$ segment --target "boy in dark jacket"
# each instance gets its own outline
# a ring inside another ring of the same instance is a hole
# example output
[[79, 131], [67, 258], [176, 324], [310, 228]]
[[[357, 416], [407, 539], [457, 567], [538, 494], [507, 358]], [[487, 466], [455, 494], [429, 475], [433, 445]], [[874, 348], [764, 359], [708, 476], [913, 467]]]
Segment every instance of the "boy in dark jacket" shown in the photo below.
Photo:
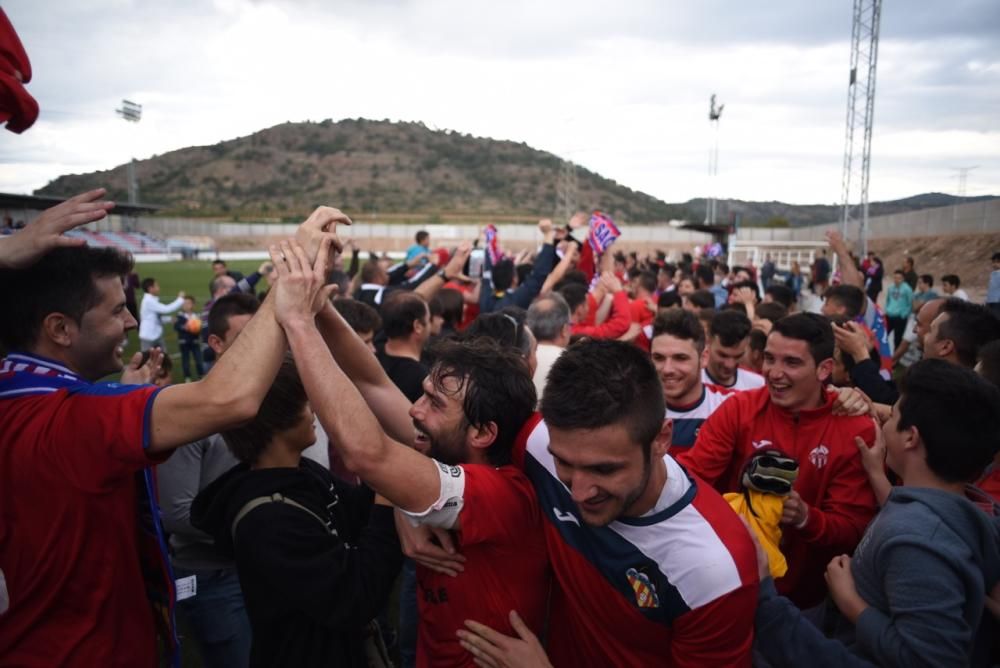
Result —
[[185, 382], [192, 380], [191, 367], [191, 361], [193, 360], [197, 375], [194, 379], [200, 379], [205, 373], [201, 344], [201, 332], [205, 324], [195, 310], [195, 298], [187, 294], [184, 299], [181, 310], [175, 318], [174, 327], [177, 333]]
[[313, 414], [293, 363], [286, 360], [254, 420], [222, 435], [240, 463], [199, 494], [192, 505], [191, 523], [213, 536], [220, 551], [234, 555], [253, 633], [251, 666], [367, 666], [367, 654], [381, 643], [370, 623], [386, 603], [402, 561], [391, 507], [375, 501], [373, 492], [364, 486], [355, 488], [336, 480], [326, 469], [300, 455], [315, 439]]
[[881, 469], [882, 458], [902, 478], [903, 486], [890, 489], [884, 478], [872, 481], [887, 494], [882, 509], [868, 528], [853, 557], [842, 555], [830, 562], [826, 575], [832, 597], [844, 618], [853, 625], [843, 642], [826, 638], [786, 599], [778, 595], [763, 570], [756, 624], [758, 649], [772, 666], [989, 666], [989, 644], [996, 631], [994, 618], [983, 610], [986, 596], [1000, 581], [1000, 537], [997, 506], [984, 494], [966, 483], [978, 478], [1000, 449], [1000, 390], [971, 371], [940, 360], [926, 360], [911, 366], [893, 413], [872, 447], [859, 443], [869, 474]]

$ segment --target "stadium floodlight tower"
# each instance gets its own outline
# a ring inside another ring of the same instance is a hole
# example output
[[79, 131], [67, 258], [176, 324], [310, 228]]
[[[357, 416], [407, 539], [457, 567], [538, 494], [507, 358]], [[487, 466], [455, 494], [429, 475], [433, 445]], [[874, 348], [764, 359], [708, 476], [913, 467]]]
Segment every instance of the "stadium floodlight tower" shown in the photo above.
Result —
[[557, 186], [556, 201], [556, 218], [561, 224], [565, 224], [577, 212], [578, 202], [578, 183], [576, 165], [570, 160], [563, 160], [561, 164], [560, 175]]
[[[121, 108], [116, 109], [116, 113], [125, 120], [130, 122], [137, 123], [141, 120], [142, 110], [142, 106], [129, 100], [123, 100]], [[128, 194], [128, 200], [129, 204], [136, 204], [138, 201], [138, 187], [136, 175], [136, 162], [134, 156], [129, 162], [127, 166]]]
[[712, 131], [712, 146], [709, 157], [709, 165], [710, 195], [706, 202], [706, 214], [705, 225], [715, 224], [717, 215], [717, 204], [716, 195], [718, 168], [719, 138], [719, 121], [725, 105], [723, 103], [716, 108], [716, 95], [712, 94], [710, 98], [710, 107], [709, 118]]
[[857, 228], [857, 246], [862, 256], [868, 253], [869, 181], [879, 33], [882, 0], [854, 0], [851, 55], [847, 107], [846, 135], [842, 182], [842, 235], [849, 244], [854, 237], [854, 229]]

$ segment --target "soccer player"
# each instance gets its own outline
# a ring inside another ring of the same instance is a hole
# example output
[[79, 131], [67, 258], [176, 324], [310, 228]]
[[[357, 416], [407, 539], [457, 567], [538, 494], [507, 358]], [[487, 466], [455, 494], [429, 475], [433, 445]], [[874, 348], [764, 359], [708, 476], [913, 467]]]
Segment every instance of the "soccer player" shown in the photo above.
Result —
[[703, 382], [725, 391], [740, 391], [764, 387], [764, 378], [759, 374], [740, 367], [747, 353], [752, 323], [746, 315], [735, 310], [723, 310], [714, 314], [710, 322], [706, 362], [702, 374]]
[[730, 395], [702, 382], [700, 363], [705, 344], [704, 330], [695, 315], [682, 309], [674, 309], [660, 313], [654, 322], [651, 349], [651, 358], [661, 381], [666, 405], [666, 418], [672, 421], [672, 433], [670, 451], [676, 454], [678, 450], [692, 447], [702, 424], [722, 403]]
[[853, 550], [875, 512], [875, 500], [857, 454], [854, 437], [861, 437], [870, 444], [875, 433], [870, 418], [834, 416], [835, 395], [823, 387], [832, 374], [834, 341], [831, 323], [818, 314], [794, 314], [778, 321], [767, 339], [763, 368], [767, 387], [740, 392], [728, 399], [702, 426], [695, 445], [677, 457], [682, 464], [722, 492], [739, 492], [743, 468], [759, 449], [775, 449], [799, 461], [799, 475], [783, 509], [783, 550], [790, 569], [777, 583], [778, 589], [803, 608], [818, 604], [826, 593], [823, 571], [831, 556]]
[[[174, 583], [170, 579], [151, 466], [167, 458], [174, 448], [253, 417], [284, 355], [284, 336], [273, 316], [273, 304], [265, 304], [215, 371], [199, 382], [165, 387], [96, 383], [99, 379], [123, 369], [121, 343], [126, 331], [137, 324], [126, 309], [122, 279], [132, 268], [131, 258], [114, 250], [79, 247], [55, 249], [30, 268], [0, 272], [0, 283], [19, 286], [0, 295], [0, 342], [11, 352], [0, 364], [0, 501], [5, 518], [0, 538], [0, 601], [5, 602], [0, 627], [0, 655], [7, 664], [154, 665], [158, 633], [168, 653], [176, 657], [177, 638], [173, 628]], [[280, 274], [288, 287], [305, 284], [314, 295], [322, 288], [328, 244], [338, 243], [330, 228], [347, 217], [334, 209], [320, 208], [303, 224], [302, 236], [315, 259], [313, 268], [303, 248], [282, 243]], [[123, 381], [148, 380], [131, 367]]]

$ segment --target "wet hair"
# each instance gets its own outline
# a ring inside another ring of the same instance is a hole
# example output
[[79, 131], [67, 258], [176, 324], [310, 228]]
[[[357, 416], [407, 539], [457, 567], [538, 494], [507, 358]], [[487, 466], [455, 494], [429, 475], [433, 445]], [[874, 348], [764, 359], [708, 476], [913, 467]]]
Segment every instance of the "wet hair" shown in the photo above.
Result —
[[1000, 388], [966, 368], [938, 359], [925, 359], [911, 366], [901, 381], [901, 389], [898, 407], [900, 417], [896, 428], [899, 432], [913, 426], [917, 429], [925, 448], [927, 465], [937, 476], [948, 482], [970, 482], [978, 478], [1000, 450]]
[[712, 319], [709, 330], [711, 336], [718, 338], [721, 345], [728, 347], [737, 345], [749, 336], [752, 324], [748, 317], [743, 313], [733, 310], [724, 310], [715, 314]]
[[541, 412], [548, 426], [563, 430], [595, 429], [622, 423], [632, 440], [640, 444], [645, 458], [649, 458], [653, 441], [661, 430], [665, 413], [665, 401], [659, 377], [648, 355], [632, 344], [604, 339], [583, 339], [563, 351], [551, 368], [541, 403]]
[[691, 312], [681, 309], [673, 309], [657, 315], [653, 323], [653, 332], [651, 340], [661, 335], [668, 335], [683, 340], [691, 341], [700, 356], [705, 346], [705, 332], [698, 318]]
[[835, 342], [831, 321], [822, 315], [811, 313], [798, 313], [785, 317], [774, 323], [772, 333], [777, 333], [787, 338], [805, 341], [816, 365], [833, 357]]
[[252, 315], [256, 313], [260, 306], [258, 299], [252, 295], [238, 292], [225, 295], [215, 300], [209, 311], [207, 321], [207, 335], [214, 335], [224, 340], [229, 329], [229, 318], [240, 315]]
[[414, 322], [427, 320], [429, 311], [427, 304], [421, 296], [406, 290], [396, 290], [388, 294], [383, 302], [380, 310], [385, 336], [390, 339], [401, 338], [408, 336], [414, 332]]
[[355, 333], [377, 333], [381, 328], [381, 318], [378, 311], [366, 303], [351, 299], [338, 299], [333, 301], [333, 306], [344, 319]]
[[949, 315], [939, 325], [938, 338], [951, 340], [954, 344], [959, 363], [970, 368], [975, 365], [980, 347], [1000, 337], [1000, 321], [988, 307], [956, 298], [949, 298], [943, 304], [940, 313]]
[[115, 249], [82, 246], [53, 249], [30, 267], [22, 269], [0, 269], [0, 284], [6, 288], [0, 291], [0, 344], [9, 351], [30, 349], [37, 341], [44, 319], [52, 313], [62, 313], [78, 324], [82, 322], [84, 314], [98, 304], [102, 298], [94, 279], [109, 277], [123, 277], [133, 270], [133, 257]]
[[223, 431], [221, 435], [232, 454], [241, 462], [253, 465], [272, 442], [275, 436], [298, 425], [303, 418], [303, 412], [308, 401], [307, 396], [294, 363], [290, 356], [286, 356], [271, 387], [263, 399], [256, 415], [252, 420], [235, 428]]
[[841, 284], [830, 288], [824, 293], [824, 298], [833, 302], [845, 308], [849, 319], [857, 318], [863, 311], [865, 304], [866, 295], [861, 289], [853, 285]]
[[438, 391], [444, 391], [444, 379], [453, 378], [459, 382], [458, 392], [465, 391], [462, 402], [464, 417], [469, 426], [480, 427], [492, 421], [497, 427], [497, 437], [484, 454], [493, 466], [502, 466], [510, 463], [513, 444], [520, 429], [533, 413], [537, 402], [536, 390], [524, 358], [518, 351], [486, 336], [479, 336], [460, 341], [441, 338], [430, 345], [430, 351], [435, 360], [428, 377]]

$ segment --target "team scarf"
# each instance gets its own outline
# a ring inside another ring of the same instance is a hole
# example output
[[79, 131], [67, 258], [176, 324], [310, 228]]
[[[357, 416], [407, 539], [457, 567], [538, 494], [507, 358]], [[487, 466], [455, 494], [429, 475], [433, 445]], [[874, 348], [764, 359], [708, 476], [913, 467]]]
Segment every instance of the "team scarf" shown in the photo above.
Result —
[[[177, 635], [175, 613], [176, 593], [173, 575], [169, 560], [166, 539], [160, 519], [154, 472], [151, 466], [135, 473], [135, 482], [139, 491], [137, 495], [137, 520], [140, 530], [139, 550], [140, 568], [144, 579], [146, 594], [153, 612], [158, 634], [162, 639], [168, 665], [176, 667], [180, 665], [179, 639]], [[65, 391], [71, 393], [96, 389], [101, 393], [112, 395], [132, 391], [138, 387], [116, 383], [92, 383], [80, 377], [67, 367], [47, 358], [21, 353], [12, 353], [0, 361], [0, 401]]]
[[498, 237], [498, 231], [495, 225], [489, 223], [485, 228], [485, 239], [486, 249], [489, 254], [490, 264], [494, 267], [502, 258], [502, 253], [499, 246]]
[[595, 210], [592, 215], [589, 222], [589, 231], [588, 240], [594, 252], [595, 256], [601, 256], [615, 241], [622, 234], [611, 217]]

